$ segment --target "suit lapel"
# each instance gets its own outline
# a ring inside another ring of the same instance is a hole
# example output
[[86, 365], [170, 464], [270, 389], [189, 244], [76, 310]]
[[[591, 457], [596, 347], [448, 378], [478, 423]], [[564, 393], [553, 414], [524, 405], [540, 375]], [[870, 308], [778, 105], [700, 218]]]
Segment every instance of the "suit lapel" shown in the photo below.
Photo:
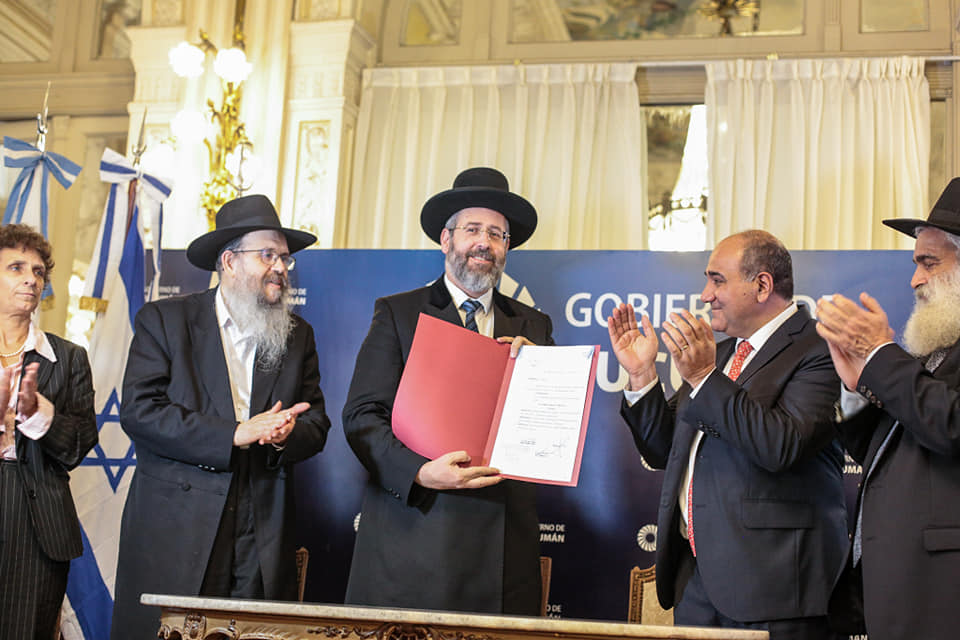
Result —
[[37, 389], [48, 389], [50, 385], [50, 379], [54, 370], [55, 363], [40, 355], [35, 351], [31, 351], [24, 356], [24, 368], [28, 365], [34, 363], [38, 363], [37, 384]]
[[224, 418], [235, 419], [236, 415], [233, 405], [233, 398], [215, 307], [216, 289], [211, 289], [202, 296], [191, 301], [194, 307], [192, 315], [197, 321], [189, 325], [192, 329], [192, 345], [197, 351], [196, 363], [202, 362], [205, 371], [204, 375], [200, 376], [205, 389], [217, 414]]
[[[37, 390], [44, 389], [49, 396], [53, 397], [58, 389], [54, 389], [50, 379], [54, 371], [56, 364], [33, 350], [24, 355], [23, 368], [33, 363], [39, 363], [37, 375]], [[15, 443], [18, 458], [26, 454], [21, 450], [22, 442], [29, 441], [18, 428], [14, 434]], [[22, 384], [22, 374], [17, 388]], [[23, 468], [23, 465], [18, 465], [18, 470]]]
[[506, 299], [498, 290], [494, 289], [492, 303], [494, 314], [494, 337], [508, 336], [513, 337], [523, 335], [523, 319], [513, 314], [506, 303]]
[[948, 351], [941, 364], [937, 367], [933, 373], [935, 378], [947, 381], [953, 387], [957, 386], [960, 381], [960, 342], [956, 342]]
[[730, 358], [735, 350], [736, 342], [736, 338], [731, 338], [726, 340], [725, 340], [717, 345], [716, 364], [717, 369], [722, 371], [726, 363]]
[[794, 341], [794, 335], [802, 331], [810, 319], [805, 307], [801, 305], [796, 312], [789, 318], [769, 337], [761, 348], [742, 371], [737, 381], [742, 386], [749, 382], [752, 377]]
[[[932, 374], [934, 378], [948, 382], [951, 387], [956, 387], [960, 376], [960, 341], [951, 347], [944, 359]], [[885, 418], [883, 422], [884, 427], [878, 428], [869, 445], [862, 468], [869, 473], [874, 467], [874, 460], [878, 454], [882, 444], [892, 429], [899, 427], [895, 419], [884, 412]], [[883, 453], [893, 448], [888, 445]], [[897, 438], [896, 433], [893, 438]]]
[[[447, 288], [442, 275], [430, 286], [428, 302], [421, 311], [426, 314], [459, 326], [463, 326], [462, 319]], [[512, 314], [504, 296], [494, 289], [491, 305], [494, 316], [494, 337], [507, 336], [516, 336], [522, 334], [522, 319]]]
[[255, 361], [253, 370], [251, 396], [250, 401], [249, 414], [251, 417], [269, 409], [268, 403], [280, 373], [283, 364], [269, 371], [265, 371], [256, 365]]
[[459, 313], [453, 302], [453, 300], [444, 282], [442, 274], [429, 288], [429, 294], [427, 302], [420, 311], [426, 314], [456, 325], [463, 326]]

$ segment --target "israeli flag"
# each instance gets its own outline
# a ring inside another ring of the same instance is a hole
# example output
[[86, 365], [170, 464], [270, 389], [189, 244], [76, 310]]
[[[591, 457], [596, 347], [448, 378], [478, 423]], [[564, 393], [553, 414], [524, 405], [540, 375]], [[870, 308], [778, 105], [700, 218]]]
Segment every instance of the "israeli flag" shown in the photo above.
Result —
[[158, 271], [163, 201], [172, 193], [168, 182], [140, 172], [123, 156], [107, 148], [102, 158], [100, 179], [111, 184], [100, 227], [98, 242], [88, 273], [81, 305], [98, 312], [89, 352], [94, 381], [99, 443], [71, 476], [71, 483], [84, 537], [84, 554], [72, 561], [61, 623], [61, 632], [64, 640], [105, 640], [109, 638], [121, 516], [135, 461], [134, 447], [120, 427], [119, 414], [122, 379], [133, 331], [133, 319], [145, 300], [156, 296], [156, 286], [147, 284], [143, 218], [150, 218], [153, 233], [154, 265]]

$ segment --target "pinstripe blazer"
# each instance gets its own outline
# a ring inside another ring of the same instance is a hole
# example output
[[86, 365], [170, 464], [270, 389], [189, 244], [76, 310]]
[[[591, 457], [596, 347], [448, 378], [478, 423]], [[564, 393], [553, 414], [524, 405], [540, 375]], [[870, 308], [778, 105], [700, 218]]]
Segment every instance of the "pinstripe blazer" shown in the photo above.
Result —
[[91, 372], [86, 352], [83, 348], [47, 332], [47, 338], [58, 360], [53, 363], [33, 350], [25, 355], [24, 366], [38, 362], [37, 390], [54, 405], [53, 422], [46, 434], [36, 441], [16, 432], [17, 469], [28, 500], [30, 516], [42, 550], [49, 558], [59, 561], [68, 561], [82, 554], [82, 542], [78, 518], [69, 486], [69, 471], [78, 465], [98, 441]]

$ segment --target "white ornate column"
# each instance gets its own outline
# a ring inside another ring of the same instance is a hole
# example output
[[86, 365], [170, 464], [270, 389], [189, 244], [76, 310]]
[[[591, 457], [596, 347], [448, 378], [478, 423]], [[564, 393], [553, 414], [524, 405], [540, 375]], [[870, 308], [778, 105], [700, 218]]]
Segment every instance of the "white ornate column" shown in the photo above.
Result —
[[290, 25], [290, 59], [288, 98], [286, 104], [286, 134], [283, 147], [281, 197], [281, 216], [284, 222], [309, 230], [318, 236], [318, 246], [323, 248], [340, 247], [342, 242], [337, 220], [343, 220], [347, 210], [355, 131], [359, 107], [361, 74], [363, 69], [373, 64], [375, 42], [354, 19], [340, 19], [320, 22], [296, 22]]

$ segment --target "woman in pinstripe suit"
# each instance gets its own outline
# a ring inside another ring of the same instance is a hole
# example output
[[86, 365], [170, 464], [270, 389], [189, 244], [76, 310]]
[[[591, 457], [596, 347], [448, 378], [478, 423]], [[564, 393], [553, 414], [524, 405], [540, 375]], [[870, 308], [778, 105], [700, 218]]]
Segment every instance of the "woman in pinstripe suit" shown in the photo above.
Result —
[[0, 430], [0, 640], [48, 639], [55, 638], [57, 619], [65, 591], [70, 560], [82, 553], [81, 532], [69, 485], [68, 472], [82, 460], [97, 441], [91, 373], [85, 349], [39, 329], [31, 320], [53, 265], [50, 244], [30, 226], [15, 224], [0, 227], [0, 407], [6, 408]]

